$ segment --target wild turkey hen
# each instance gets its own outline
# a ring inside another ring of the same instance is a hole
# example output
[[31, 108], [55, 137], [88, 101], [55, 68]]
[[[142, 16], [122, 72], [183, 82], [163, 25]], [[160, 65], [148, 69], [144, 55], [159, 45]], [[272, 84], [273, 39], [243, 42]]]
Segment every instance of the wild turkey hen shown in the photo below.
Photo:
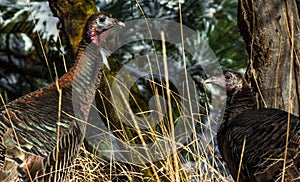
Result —
[[[213, 83], [222, 86], [226, 86], [227, 96], [227, 101], [224, 118], [217, 135], [218, 146], [222, 156], [227, 164], [232, 176], [236, 181], [239, 174], [239, 181], [259, 181], [263, 182], [272, 181], [281, 181], [282, 179], [287, 127], [288, 119], [288, 113], [284, 111], [277, 109], [266, 108], [262, 109], [256, 109], [256, 102], [249, 86], [241, 74], [229, 71], [225, 71], [223, 76], [217, 76], [209, 78], [205, 82]], [[284, 177], [284, 181], [300, 181], [300, 122], [299, 117], [290, 114], [290, 124], [286, 162]], [[241, 155], [243, 155], [240, 172], [238, 175]], [[245, 139], [245, 147], [243, 152], [243, 145]]]
[[30, 93], [7, 104], [1, 109], [0, 118], [0, 136], [1, 140], [0, 145], [0, 181], [64, 181], [69, 167], [77, 155], [83, 139], [84, 131], [81, 131], [81, 127], [80, 122], [86, 121], [92, 100], [93, 100], [96, 88], [98, 87], [101, 74], [100, 70], [103, 59], [101, 52], [104, 48], [100, 45], [107, 35], [109, 29], [116, 26], [124, 26], [124, 23], [103, 14], [95, 14], [90, 17], [85, 26], [74, 66], [64, 75], [55, 82], [46, 87], [34, 92]]

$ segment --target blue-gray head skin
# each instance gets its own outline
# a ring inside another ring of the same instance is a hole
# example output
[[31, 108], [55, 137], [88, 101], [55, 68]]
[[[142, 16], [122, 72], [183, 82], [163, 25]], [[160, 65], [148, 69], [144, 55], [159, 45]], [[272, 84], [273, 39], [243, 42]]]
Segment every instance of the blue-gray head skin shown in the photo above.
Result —
[[213, 76], [205, 80], [204, 83], [210, 83], [221, 86], [222, 87], [226, 87], [227, 96], [228, 95], [234, 95], [243, 90], [243, 87], [248, 87], [248, 85], [247, 83], [241, 74], [236, 72], [225, 70], [222, 75]]
[[110, 29], [113, 27], [117, 26], [121, 26], [125, 27], [125, 25], [124, 23], [113, 18], [112, 17], [102, 13], [98, 13], [100, 14], [95, 14], [90, 16], [90, 17], [87, 21], [86, 26], [83, 33], [83, 37], [85, 37], [89, 42], [87, 43], [94, 43], [95, 45], [99, 45], [99, 43], [105, 39], [108, 34]]

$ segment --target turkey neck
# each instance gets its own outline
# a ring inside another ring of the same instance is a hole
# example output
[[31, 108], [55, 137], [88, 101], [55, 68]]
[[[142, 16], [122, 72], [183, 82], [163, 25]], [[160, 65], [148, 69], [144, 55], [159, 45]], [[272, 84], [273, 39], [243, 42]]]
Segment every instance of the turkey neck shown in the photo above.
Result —
[[239, 115], [249, 110], [257, 109], [256, 108], [256, 100], [250, 88], [248, 87], [244, 87], [243, 90], [233, 95], [228, 96], [227, 99], [225, 112], [223, 121], [222, 125], [224, 126], [228, 126], [234, 118], [235, 118]]
[[[80, 110], [82, 110], [85, 117], [80, 119], [87, 119], [87, 114], [89, 110], [91, 103], [94, 98], [95, 93], [100, 84], [101, 71], [101, 67], [103, 58], [100, 52], [100, 46], [90, 43], [83, 38], [79, 45], [78, 51], [77, 52], [76, 61], [71, 69], [64, 75], [58, 80], [59, 86], [64, 90], [62, 97], [71, 97], [68, 95], [72, 95], [72, 99], [73, 107], [81, 107]], [[73, 102], [79, 102], [77, 103]]]
[[[26, 95], [15, 100], [8, 104], [8, 107], [15, 108], [38, 115], [53, 113], [52, 119], [54, 124], [57, 120], [57, 114], [54, 114], [58, 111], [59, 97], [57, 87], [62, 90], [61, 110], [73, 115], [74, 114], [79, 113], [81, 119], [85, 121], [87, 118], [90, 106], [94, 98], [95, 93], [100, 84], [101, 68], [104, 59], [100, 53], [101, 47], [89, 42], [88, 38], [83, 36], [78, 49], [75, 63], [71, 69], [59, 79], [48, 86]], [[68, 116], [62, 115], [62, 122], [69, 123], [70, 118]], [[36, 109], [44, 106], [48, 107], [47, 110], [36, 111]]]

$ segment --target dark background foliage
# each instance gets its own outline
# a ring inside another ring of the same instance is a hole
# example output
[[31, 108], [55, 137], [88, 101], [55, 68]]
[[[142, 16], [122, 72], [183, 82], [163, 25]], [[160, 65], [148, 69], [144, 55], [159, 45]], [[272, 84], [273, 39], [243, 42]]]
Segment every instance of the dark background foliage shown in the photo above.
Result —
[[[56, 76], [60, 76], [66, 72], [71, 66], [74, 60], [74, 50], [71, 50], [67, 38], [64, 36], [62, 23], [54, 16], [50, 9], [48, 1], [34, 1], [29, 4], [24, 2], [11, 0], [0, 1], [0, 93], [4, 98], [6, 103], [10, 101], [44, 86], [53, 81]], [[241, 72], [245, 72], [248, 60], [248, 56], [246, 50], [246, 46], [238, 30], [237, 17], [238, 4], [236, 0], [181, 0], [183, 24], [196, 31], [201, 39], [207, 42], [214, 52], [223, 68]], [[116, 18], [125, 22], [130, 20], [141, 19], [145, 17], [172, 20], [179, 22], [180, 18], [178, 6], [178, 1], [174, 0], [152, 1], [143, 0], [139, 1], [111, 0], [95, 0], [96, 6], [100, 12], [111, 14]], [[133, 42], [122, 47], [121, 55], [117, 50], [115, 55], [122, 63], [126, 63], [139, 56], [156, 51], [161, 54], [161, 42], [154, 41], [154, 48], [157, 50], [153, 50], [151, 41], [140, 41]], [[187, 56], [186, 64], [187, 68], [195, 79], [204, 76], [200, 70], [199, 64], [191, 56]], [[178, 46], [167, 44], [167, 54], [183, 66], [183, 62]], [[206, 97], [205, 93], [198, 86], [200, 98]], [[256, 28], [252, 36], [260, 40], [261, 37], [256, 34]], [[264, 83], [267, 79], [262, 78], [258, 79]], [[274, 94], [269, 94], [271, 101]], [[209, 159], [214, 160], [216, 159], [209, 156]], [[216, 151], [213, 155], [219, 156]], [[248, 48], [251, 43], [247, 42]], [[262, 91], [268, 92], [267, 88]], [[251, 17], [251, 13], [246, 14]], [[270, 71], [274, 74], [274, 69]], [[203, 129], [199, 127], [197, 131]], [[204, 105], [205, 101], [200, 104]], [[200, 40], [192, 40], [196, 42]], [[300, 1], [297, 1], [298, 6]]]
[[[47, 1], [34, 1], [29, 4], [18, 1], [9, 0], [0, 2], [0, 43], [0, 92], [4, 97], [6, 102], [10, 101], [39, 88], [52, 81], [57, 71], [58, 76], [62, 75], [72, 64], [71, 54], [67, 47], [67, 43], [60, 29], [61, 25], [56, 17], [54, 17], [50, 9]], [[247, 57], [244, 43], [238, 32], [236, 15], [237, 13], [237, 1], [233, 0], [206, 0], [204, 1], [193, 0], [189, 1], [182, 1], [182, 14], [183, 24], [198, 32], [202, 39], [208, 42], [221, 64], [224, 68], [242, 71], [246, 67]], [[139, 1], [143, 13], [141, 11], [137, 5], [136, 1], [107, 1], [99, 0], [95, 2], [99, 11], [111, 14], [118, 19], [125, 21], [143, 18], [143, 14], [149, 18], [158, 18], [172, 20], [179, 22], [178, 1]], [[125, 46], [126, 51], [126, 55], [121, 55], [120, 60], [126, 62], [139, 55], [143, 55], [148, 50], [138, 49], [139, 45], [149, 44], [149, 42], [136, 42]], [[168, 48], [168, 55], [174, 55], [176, 58], [176, 52], [171, 44]], [[196, 65], [195, 61], [188, 59], [187, 66], [192, 67]]]

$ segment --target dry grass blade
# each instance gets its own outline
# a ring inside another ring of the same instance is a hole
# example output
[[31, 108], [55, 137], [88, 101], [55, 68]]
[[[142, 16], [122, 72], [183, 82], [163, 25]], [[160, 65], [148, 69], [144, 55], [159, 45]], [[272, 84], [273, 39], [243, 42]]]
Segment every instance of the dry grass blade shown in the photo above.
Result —
[[242, 166], [243, 157], [246, 143], [246, 138], [244, 138], [242, 149], [242, 152], [241, 153], [239, 167], [237, 177], [237, 182], [239, 182], [240, 174]]
[[[190, 90], [188, 85], [184, 91], [189, 95], [187, 99], [177, 93], [172, 91], [168, 81], [164, 84], [155, 82], [155, 80], [150, 80], [154, 95], [158, 95], [160, 89], [166, 90], [166, 94], [162, 96], [165, 100], [162, 104], [157, 98], [156, 103], [158, 108], [157, 112], [163, 115], [165, 110], [169, 111], [165, 121], [158, 124], [161, 129], [161, 133], [150, 127], [147, 131], [140, 129], [138, 121], [133, 119], [131, 124], [135, 127], [136, 136], [132, 136], [127, 130], [126, 126], [123, 125], [118, 129], [123, 131], [125, 142], [132, 143], [139, 139], [146, 149], [149, 141], [144, 141], [146, 135], [150, 141], [154, 143], [160, 140], [165, 140], [172, 144], [170, 149], [166, 154], [166, 158], [159, 161], [150, 161], [154, 154], [150, 153], [142, 154], [137, 159], [144, 162], [139, 164], [133, 163], [126, 163], [122, 161], [110, 160], [106, 158], [102, 158], [82, 147], [79, 155], [72, 166], [68, 175], [68, 181], [72, 182], [93, 181], [181, 181], [185, 182], [194, 181], [228, 181], [227, 176], [224, 176], [221, 168], [225, 169], [225, 166], [220, 167], [216, 167], [216, 163], [220, 161], [218, 158], [210, 158], [215, 156], [215, 144], [212, 140], [207, 140], [198, 136], [199, 132], [194, 127], [190, 134], [192, 139], [187, 144], [183, 144], [175, 140], [174, 131], [175, 129], [173, 124], [177, 122], [177, 118], [172, 115], [172, 100], [176, 100], [176, 105], [180, 107], [180, 103], [175, 98], [184, 99], [185, 102], [189, 102], [190, 111], [192, 111], [192, 102], [198, 102], [190, 99], [191, 92], [197, 95], [197, 90]], [[62, 100], [62, 91], [57, 82], [57, 90], [59, 94], [58, 109], [57, 134], [56, 138], [57, 142], [55, 172], [55, 177], [59, 167], [57, 162], [59, 149], [60, 118], [62, 113], [79, 122], [85, 122], [71, 116], [61, 110]], [[201, 116], [196, 113], [186, 113], [184, 109], [178, 111], [180, 116], [185, 119], [190, 119], [202, 127], [205, 127], [211, 139], [214, 134], [209, 126], [205, 126], [201, 120]], [[188, 84], [188, 74], [186, 68], [186, 62], [184, 46], [184, 37], [182, 25], [182, 14], [180, 1], [178, 1], [179, 11], [180, 16], [182, 52], [186, 84]], [[100, 92], [101, 99], [115, 106], [117, 114], [120, 118], [125, 118], [124, 111], [116, 107], [118, 101], [110, 98]], [[168, 80], [167, 53], [167, 49], [165, 43], [164, 34], [162, 31], [162, 51], [164, 59], [164, 70], [167, 81]], [[122, 92], [130, 92], [130, 89], [126, 90], [119, 88], [120, 95], [125, 104], [124, 108], [135, 119], [136, 113], [133, 113], [126, 97]], [[134, 95], [130, 95], [140, 111], [138, 114], [146, 118], [147, 112], [154, 112], [144, 110], [138, 105], [138, 101], [134, 99]], [[39, 40], [42, 48], [42, 52], [48, 68], [51, 79], [52, 77], [46, 54], [38, 33]], [[104, 108], [104, 111], [98, 111], [103, 118], [109, 118], [109, 108]], [[158, 144], [159, 152], [164, 153], [166, 147], [162, 142]], [[137, 0], [135, 1], [147, 22], [146, 17], [141, 6]], [[123, 152], [121, 151], [110, 151], [110, 158], [113, 159], [116, 152]], [[103, 141], [108, 146], [112, 146], [114, 143]], [[100, 131], [102, 129], [87, 123], [89, 125]], [[109, 122], [109, 128], [115, 127], [112, 122]], [[62, 47], [60, 36], [58, 37], [60, 46]], [[67, 71], [64, 58], [63, 57], [65, 71]], [[154, 42], [151, 38], [153, 47], [155, 50]], [[183, 150], [186, 157], [182, 157]], [[152, 34], [148, 25], [148, 27], [149, 33]], [[197, 103], [197, 107], [202, 107]], [[118, 138], [118, 142], [123, 141]], [[35, 20], [33, 13], [31, 15]], [[151, 126], [150, 120], [148, 125]]]
[[[295, 41], [294, 38], [294, 30], [293, 17], [292, 15], [289, 19], [288, 14], [288, 12], [285, 12], [285, 19], [287, 26], [286, 28], [289, 36], [291, 45], [290, 56], [289, 80], [288, 99], [288, 116], [286, 132], [286, 139], [284, 155], [283, 169], [282, 176], [282, 182], [284, 182], [285, 176], [286, 165], [287, 161], [288, 149], [289, 140], [290, 126], [291, 119], [292, 103], [291, 104], [292, 96], [292, 90], [293, 76], [293, 72], [294, 54], [295, 49], [294, 46]], [[286, 11], [288, 11], [287, 8]], [[288, 26], [289, 24], [290, 26], [290, 27]]]

